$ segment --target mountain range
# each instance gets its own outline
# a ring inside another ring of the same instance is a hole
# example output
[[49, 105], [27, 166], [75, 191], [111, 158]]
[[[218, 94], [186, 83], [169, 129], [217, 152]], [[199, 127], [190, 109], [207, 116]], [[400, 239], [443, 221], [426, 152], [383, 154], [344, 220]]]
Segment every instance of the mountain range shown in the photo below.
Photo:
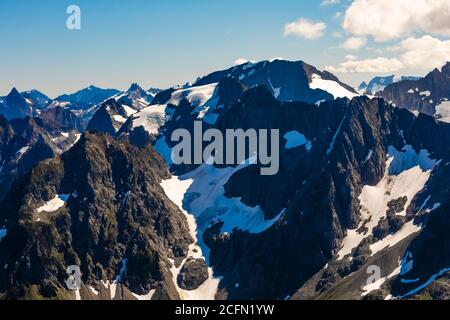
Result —
[[[0, 299], [148, 300], [167, 299], [294, 300], [317, 299], [429, 299], [444, 300], [450, 298], [450, 181], [450, 116], [449, 95], [450, 63], [422, 78], [373, 80], [362, 95], [332, 74], [300, 61], [271, 60], [238, 65], [203, 76], [191, 84], [164, 90], [144, 90], [134, 83], [126, 92], [105, 91], [92, 87], [51, 101], [40, 94], [27, 95], [14, 89], [2, 103], [0, 121], [0, 208]], [[230, 129], [279, 129], [280, 169], [274, 176], [260, 175], [261, 165], [250, 161], [237, 165], [174, 165], [171, 158], [172, 134], [179, 127], [194, 133], [195, 121], [201, 121], [204, 127], [224, 133]], [[65, 283], [69, 265], [80, 266], [82, 285], [77, 291], [68, 290]], [[374, 267], [379, 269], [380, 278], [369, 284], [367, 271]]]

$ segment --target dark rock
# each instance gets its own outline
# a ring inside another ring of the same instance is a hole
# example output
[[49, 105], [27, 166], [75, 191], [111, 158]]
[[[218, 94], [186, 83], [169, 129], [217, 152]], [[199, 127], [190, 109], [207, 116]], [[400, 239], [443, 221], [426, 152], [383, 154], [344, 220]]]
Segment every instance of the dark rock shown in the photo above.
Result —
[[198, 288], [207, 280], [209, 276], [207, 267], [204, 259], [195, 259], [191, 257], [186, 260], [186, 261], [181, 269], [177, 279], [178, 285], [181, 289], [188, 290], [194, 290]]

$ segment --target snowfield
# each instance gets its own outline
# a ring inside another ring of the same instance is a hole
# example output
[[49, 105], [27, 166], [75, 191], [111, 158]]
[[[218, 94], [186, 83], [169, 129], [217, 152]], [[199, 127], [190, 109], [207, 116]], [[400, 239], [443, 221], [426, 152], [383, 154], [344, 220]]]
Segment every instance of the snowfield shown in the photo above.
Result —
[[357, 96], [357, 94], [350, 91], [345, 88], [338, 83], [334, 81], [330, 80], [326, 80], [322, 79], [320, 75], [314, 74], [313, 73], [310, 85], [311, 90], [312, 89], [320, 89], [326, 91], [332, 95], [336, 98], [334, 99], [347, 97], [347, 98], [351, 99]]
[[[357, 247], [364, 238], [370, 235], [381, 219], [386, 216], [387, 207], [388, 202], [404, 196], [408, 198], [405, 206], [405, 210], [397, 215], [406, 215], [406, 211], [413, 199], [424, 187], [430, 176], [432, 170], [438, 162], [429, 158], [429, 153], [425, 150], [416, 153], [412, 147], [408, 145], [400, 152], [393, 147], [389, 147], [388, 154], [387, 168], [384, 178], [375, 186], [364, 186], [361, 194], [359, 198], [362, 208], [361, 213], [362, 221], [359, 227], [354, 230], [348, 230], [348, 235], [344, 238], [342, 247], [338, 254], [339, 260], [350, 254], [355, 247]], [[371, 245], [372, 254], [375, 254], [385, 248], [394, 245], [410, 235], [421, 230], [421, 227], [413, 224], [413, 221], [409, 221], [398, 232], [383, 239]], [[357, 230], [364, 225], [368, 229], [367, 233], [358, 233]]]
[[136, 113], [132, 116], [133, 118], [132, 122], [133, 128], [142, 127], [151, 135], [156, 135], [159, 133], [159, 129], [164, 125], [167, 120], [170, 113], [167, 109], [167, 105], [154, 105], [145, 108]]
[[438, 120], [442, 122], [450, 123], [450, 101], [443, 101], [437, 106], [436, 107], [436, 114], [439, 118]]
[[212, 84], [204, 85], [205, 86], [192, 87], [185, 89], [178, 90], [172, 93], [170, 100], [166, 103], [178, 106], [181, 101], [186, 98], [194, 107], [203, 106], [207, 101], [211, 99], [217, 86], [217, 82]]
[[194, 181], [186, 193], [190, 201], [186, 205], [190, 207], [190, 212], [194, 215], [199, 226], [200, 230], [204, 231], [210, 226], [211, 222], [219, 220], [225, 223], [220, 231], [231, 233], [235, 228], [252, 233], [259, 233], [264, 231], [273, 225], [281, 216], [282, 212], [272, 220], [266, 220], [262, 211], [259, 206], [253, 207], [249, 207], [242, 203], [240, 198], [228, 198], [224, 196], [225, 192], [224, 186], [233, 174], [253, 163], [256, 159], [252, 159], [234, 168], [230, 167], [219, 169], [210, 164], [206, 163], [189, 173], [181, 177], [183, 179], [190, 179]]
[[181, 298], [185, 300], [214, 300], [216, 295], [221, 278], [214, 277], [212, 268], [208, 268], [209, 277], [200, 287], [195, 290], [189, 291], [179, 288], [177, 280], [180, 271], [186, 261], [190, 257], [203, 259], [207, 262], [204, 252], [209, 256], [209, 250], [203, 243], [202, 237], [198, 233], [197, 225], [194, 216], [190, 214], [183, 209], [183, 204], [184, 196], [191, 185], [193, 181], [188, 179], [186, 180], [181, 180], [176, 177], [172, 177], [171, 179], [162, 181], [161, 185], [163, 188], [166, 194], [180, 209], [186, 216], [191, 237], [194, 239], [194, 243], [189, 246], [189, 251], [188, 256], [177, 269], [173, 260], [171, 261], [172, 265], [171, 271], [174, 284]]
[[63, 195], [58, 195], [54, 198], [51, 200], [47, 202], [42, 206], [36, 209], [37, 213], [46, 212], [54, 212], [63, 207], [67, 201], [70, 196], [71, 195], [61, 194]]
[[364, 287], [363, 288], [364, 292], [360, 295], [363, 296], [363, 297], [367, 295], [371, 292], [377, 290], [379, 290], [384, 283], [388, 280], [396, 276], [400, 273], [401, 268], [400, 266], [397, 268], [390, 274], [386, 277], [381, 278], [373, 283], [369, 284], [368, 284]]
[[132, 115], [132, 124], [133, 128], [142, 127], [151, 135], [155, 135], [159, 134], [160, 128], [172, 117], [174, 110], [168, 107], [170, 105], [177, 107], [183, 99], [186, 99], [193, 105], [194, 109], [193, 114], [198, 113], [198, 119], [205, 118], [205, 121], [209, 123], [214, 123], [217, 119], [214, 115], [208, 116], [210, 110], [215, 109], [218, 98], [213, 98], [218, 83], [208, 85], [178, 90], [173, 92], [166, 104], [149, 106], [142, 109]]
[[[188, 257], [204, 259], [209, 266], [209, 248], [203, 243], [202, 234], [213, 222], [222, 221], [224, 224], [221, 230], [222, 233], [231, 233], [235, 228], [253, 233], [261, 233], [279, 220], [284, 211], [272, 220], [266, 220], [262, 211], [259, 207], [248, 207], [236, 198], [229, 199], [224, 196], [224, 185], [234, 173], [253, 163], [255, 159], [251, 159], [235, 168], [216, 168], [208, 162], [200, 166], [191, 172], [179, 177], [173, 177], [168, 180], [164, 180], [161, 184], [166, 194], [183, 212], [186, 216], [190, 232], [195, 241], [189, 248]], [[221, 278], [213, 276], [213, 268], [208, 267], [209, 279], [196, 290], [188, 291], [180, 289], [177, 284], [177, 277], [185, 261], [177, 268], [174, 263], [171, 270], [174, 283], [182, 299], [191, 300], [211, 300], [215, 298]]]
[[304, 145], [308, 152], [312, 149], [312, 145], [311, 141], [307, 139], [304, 135], [297, 131], [290, 131], [283, 136], [286, 141], [285, 149], [291, 149], [296, 148]]

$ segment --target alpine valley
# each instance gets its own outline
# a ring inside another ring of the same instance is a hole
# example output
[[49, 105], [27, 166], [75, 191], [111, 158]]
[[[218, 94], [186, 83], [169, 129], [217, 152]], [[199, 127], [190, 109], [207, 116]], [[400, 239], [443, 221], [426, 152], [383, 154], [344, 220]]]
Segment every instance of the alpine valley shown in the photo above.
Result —
[[[94, 86], [53, 99], [36, 90], [21, 92], [14, 88], [0, 100], [0, 299], [145, 300], [284, 300], [328, 299], [369, 300], [406, 299], [450, 299], [450, 62], [422, 78], [379, 77], [355, 90], [332, 74], [301, 61], [272, 60], [241, 64], [200, 77], [193, 83], [166, 89], [144, 89], [135, 83], [126, 91], [98, 88]], [[173, 131], [180, 128], [193, 132], [195, 121], [201, 121], [205, 129], [216, 129], [224, 134], [227, 129], [279, 129], [280, 162], [278, 174], [269, 176], [260, 175], [261, 165], [250, 161], [236, 165], [173, 165], [171, 157]], [[68, 266], [79, 266], [81, 273], [81, 286], [76, 290], [68, 290]], [[376, 281], [367, 281], [375, 265], [380, 273]]]

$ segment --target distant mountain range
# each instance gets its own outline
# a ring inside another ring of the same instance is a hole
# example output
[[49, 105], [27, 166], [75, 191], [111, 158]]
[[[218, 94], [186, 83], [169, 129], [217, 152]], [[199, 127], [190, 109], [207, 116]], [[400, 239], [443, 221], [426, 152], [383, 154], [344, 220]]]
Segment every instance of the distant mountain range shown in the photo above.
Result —
[[[371, 94], [362, 95], [333, 75], [301, 61], [272, 60], [238, 65], [203, 76], [193, 83], [164, 90], [144, 90], [134, 83], [126, 92], [104, 90], [93, 87], [55, 99], [42, 108], [45, 95], [26, 95], [14, 89], [1, 104], [6, 116], [0, 118], [0, 299], [28, 299], [118, 300], [201, 299], [257, 300], [278, 299], [430, 299], [449, 300], [450, 234], [450, 124], [446, 122], [450, 63], [421, 79], [378, 79], [366, 88]], [[173, 131], [182, 127], [193, 134], [195, 120], [224, 134], [228, 129], [279, 129], [280, 169], [274, 176], [261, 176], [261, 164], [249, 162], [238, 165], [173, 165], [171, 157]], [[78, 291], [67, 290], [65, 283], [68, 265], [81, 266], [82, 284]], [[381, 278], [373, 283], [367, 283], [367, 269], [378, 265]]]
[[450, 122], [450, 63], [448, 63], [440, 69], [435, 69], [423, 78], [415, 80], [406, 80], [387, 86], [383, 91], [378, 94], [382, 98], [398, 107], [407, 109], [417, 113], [423, 113], [434, 116], [441, 121]]
[[416, 80], [420, 79], [419, 77], [405, 76], [397, 77], [393, 75], [392, 76], [380, 77], [376, 77], [371, 80], [368, 84], [366, 82], [362, 82], [358, 88], [358, 92], [361, 94], [369, 94], [374, 95], [384, 90], [387, 86], [397, 82], [408, 80]]

